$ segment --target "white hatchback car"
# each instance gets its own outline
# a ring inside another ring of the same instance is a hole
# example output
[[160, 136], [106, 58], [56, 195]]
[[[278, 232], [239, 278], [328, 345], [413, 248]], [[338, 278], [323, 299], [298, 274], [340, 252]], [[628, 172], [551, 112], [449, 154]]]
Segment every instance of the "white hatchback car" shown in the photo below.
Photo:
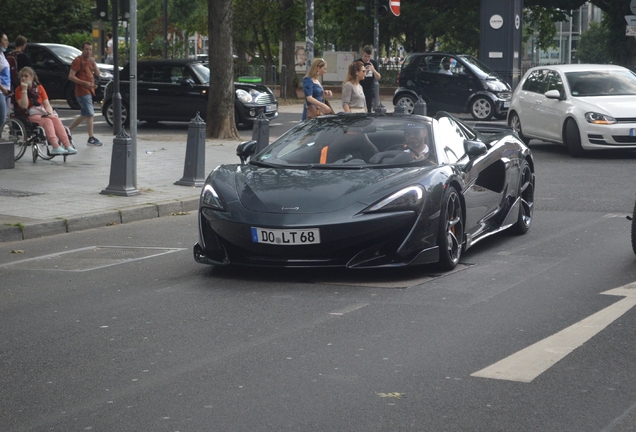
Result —
[[508, 116], [508, 125], [514, 129], [526, 144], [532, 139], [564, 144], [572, 156], [582, 156], [586, 150], [617, 149], [636, 149], [636, 74], [623, 67], [610, 65], [570, 64], [535, 67], [529, 70], [514, 91]]

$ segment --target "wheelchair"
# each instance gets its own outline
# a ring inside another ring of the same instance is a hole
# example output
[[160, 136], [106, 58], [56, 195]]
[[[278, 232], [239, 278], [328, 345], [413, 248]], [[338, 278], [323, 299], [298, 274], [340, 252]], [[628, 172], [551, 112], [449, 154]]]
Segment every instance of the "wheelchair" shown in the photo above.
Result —
[[[11, 113], [3, 125], [0, 131], [0, 140], [14, 142], [14, 160], [17, 161], [26, 153], [28, 147], [31, 147], [33, 163], [37, 162], [38, 157], [45, 160], [50, 160], [57, 156], [62, 156], [65, 163], [69, 154], [52, 154], [53, 146], [47, 141], [44, 129], [39, 125], [29, 121], [28, 117]], [[75, 149], [70, 131], [65, 125], [65, 129], [72, 147]]]

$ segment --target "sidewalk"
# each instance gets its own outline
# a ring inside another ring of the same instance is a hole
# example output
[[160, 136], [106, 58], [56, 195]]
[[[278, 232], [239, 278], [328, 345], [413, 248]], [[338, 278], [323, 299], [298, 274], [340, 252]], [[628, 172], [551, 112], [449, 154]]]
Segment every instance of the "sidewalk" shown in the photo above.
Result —
[[[137, 180], [136, 189], [140, 191], [139, 195], [127, 197], [104, 195], [99, 193], [109, 187], [113, 141], [111, 136], [99, 136], [104, 145], [100, 147], [90, 147], [85, 144], [88, 136], [81, 126], [74, 135], [74, 141], [79, 153], [68, 157], [65, 164], [60, 156], [47, 161], [38, 158], [37, 163], [33, 163], [30, 150], [16, 163], [14, 169], [0, 169], [0, 242], [14, 241], [130, 222], [197, 210], [200, 188], [174, 185], [184, 174], [184, 170], [187, 136], [187, 126], [182, 134], [166, 135], [140, 135], [137, 140]], [[220, 164], [240, 162], [235, 152], [239, 141], [228, 141], [207, 139], [205, 153], [205, 176]], [[280, 113], [296, 113], [300, 121], [302, 104], [280, 105]], [[331, 99], [333, 106], [337, 111], [341, 106], [340, 99]], [[383, 97], [381, 102], [392, 112], [390, 100]]]

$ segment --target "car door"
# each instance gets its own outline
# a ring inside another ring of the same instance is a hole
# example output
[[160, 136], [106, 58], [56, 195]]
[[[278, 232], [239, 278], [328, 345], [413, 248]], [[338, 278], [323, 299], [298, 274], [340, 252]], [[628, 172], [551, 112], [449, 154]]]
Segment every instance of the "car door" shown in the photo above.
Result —
[[453, 56], [447, 56], [451, 63], [450, 74], [439, 74], [440, 90], [444, 104], [444, 109], [454, 112], [464, 112], [469, 98], [473, 93], [479, 89], [478, 85], [479, 80], [470, 69], [463, 64], [460, 59]]
[[523, 83], [518, 95], [516, 95], [517, 103], [515, 104], [523, 132], [526, 137], [531, 137], [544, 138], [543, 126], [540, 122], [542, 117], [539, 112], [545, 91], [545, 78], [548, 72], [548, 69], [538, 69], [531, 72]]
[[153, 85], [152, 80], [154, 67], [152, 63], [148, 62], [138, 62], [137, 81], [137, 116], [139, 120], [144, 120], [149, 118], [152, 112], [152, 105], [154, 94], [151, 94], [150, 88]]
[[[536, 124], [541, 126], [540, 131], [544, 139], [552, 141], [562, 141], [562, 127], [566, 112], [570, 105], [566, 100], [554, 99], [548, 99], [544, 94], [540, 93], [536, 95]], [[566, 96], [563, 83], [563, 78], [558, 71], [551, 70], [547, 72], [544, 80], [545, 85], [543, 90], [546, 92], [552, 90], [558, 90], [562, 97]]]
[[187, 65], [167, 63], [154, 65], [152, 82], [148, 87], [148, 100], [150, 104], [148, 118], [152, 120], [165, 120], [188, 121], [195, 117], [196, 113], [200, 112], [204, 115], [207, 104], [202, 102], [201, 93], [196, 84], [196, 77], [192, 74]]
[[65, 99], [64, 88], [68, 78], [70, 66], [63, 63], [49, 50], [43, 46], [33, 45], [29, 44], [27, 50], [33, 68], [37, 75], [40, 82], [44, 87], [50, 99]]
[[417, 70], [417, 79], [418, 93], [421, 94], [429, 106], [428, 109], [432, 112], [442, 109], [444, 109], [444, 94], [439, 82], [439, 74], [438, 72], [441, 60], [441, 57], [430, 55], [425, 55], [420, 58]]
[[451, 164], [457, 164], [464, 180], [464, 188], [461, 192], [464, 198], [466, 211], [465, 218], [465, 232], [469, 240], [489, 230], [493, 222], [492, 218], [500, 207], [508, 173], [508, 167], [505, 162], [500, 159], [497, 153], [489, 152], [470, 161], [466, 154], [464, 144], [465, 140], [475, 138], [467, 135], [464, 131], [452, 118], [442, 117], [438, 121], [434, 131], [438, 155], [446, 159]]

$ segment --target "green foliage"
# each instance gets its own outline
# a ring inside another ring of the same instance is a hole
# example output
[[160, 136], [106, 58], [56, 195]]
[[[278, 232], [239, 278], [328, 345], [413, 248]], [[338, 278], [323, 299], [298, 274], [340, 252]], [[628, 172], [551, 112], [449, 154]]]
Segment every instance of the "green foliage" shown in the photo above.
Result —
[[578, 59], [584, 63], [592, 63], [603, 64], [610, 63], [612, 59], [608, 49], [608, 43], [610, 31], [607, 27], [606, 23], [601, 24], [595, 23], [591, 23], [589, 29], [581, 35], [578, 47], [577, 54]]
[[87, 32], [76, 32], [71, 34], [64, 34], [60, 35], [60, 43], [72, 46], [77, 48], [81, 50], [81, 45], [82, 47], [83, 42], [92, 40], [92, 35]]
[[61, 35], [71, 34], [78, 32], [90, 32], [92, 28], [90, 10], [93, 0], [30, 0], [26, 2], [22, 0], [5, 0], [2, 4], [2, 28], [12, 42], [19, 35], [23, 35], [31, 42], [61, 42]]

